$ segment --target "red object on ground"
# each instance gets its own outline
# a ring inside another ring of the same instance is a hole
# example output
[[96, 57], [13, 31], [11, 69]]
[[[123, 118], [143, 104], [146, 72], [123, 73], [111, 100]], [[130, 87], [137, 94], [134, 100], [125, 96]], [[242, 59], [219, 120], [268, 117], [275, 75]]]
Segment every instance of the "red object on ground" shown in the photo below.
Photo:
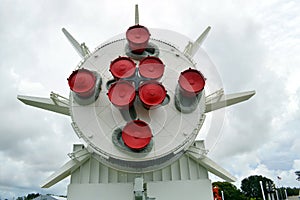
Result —
[[71, 74], [67, 80], [68, 80], [68, 82], [70, 89], [81, 97], [86, 98], [90, 97], [94, 93], [95, 89], [96, 79], [95, 75], [90, 71], [86, 69], [78, 69]]
[[201, 92], [204, 88], [205, 84], [205, 79], [204, 77], [198, 70], [189, 68], [189, 69], [186, 70], [182, 72], [179, 78], [179, 83], [181, 94], [185, 96], [195, 96]]
[[145, 107], [149, 109], [152, 108], [154, 108], [160, 105], [164, 100], [166, 96], [166, 91], [163, 85], [156, 81], [145, 81], [139, 88], [139, 97]]
[[139, 120], [133, 120], [135, 121], [128, 122], [125, 126], [122, 131], [122, 138], [126, 146], [133, 150], [140, 150], [146, 147], [150, 142], [152, 137], [152, 133], [150, 128], [146, 122]]
[[112, 104], [121, 109], [129, 109], [133, 104], [136, 96], [135, 89], [135, 88], [130, 82], [120, 80], [122, 81], [118, 81], [110, 86], [108, 93], [109, 100], [110, 100]]
[[139, 25], [130, 26], [126, 33], [126, 37], [129, 44], [129, 46], [130, 50], [134, 53], [140, 54], [143, 53], [146, 48], [148, 44], [149, 38], [150, 40], [150, 35], [149, 31], [146, 27]]
[[160, 79], [163, 75], [164, 71], [164, 67], [165, 67], [163, 63], [159, 58], [152, 56], [148, 56], [141, 60], [139, 64], [139, 72], [141, 76], [145, 78], [156, 79]]
[[110, 72], [111, 72], [115, 79], [127, 78], [133, 76], [135, 72], [136, 66], [133, 60], [127, 57], [120, 57], [111, 62], [110, 68]]

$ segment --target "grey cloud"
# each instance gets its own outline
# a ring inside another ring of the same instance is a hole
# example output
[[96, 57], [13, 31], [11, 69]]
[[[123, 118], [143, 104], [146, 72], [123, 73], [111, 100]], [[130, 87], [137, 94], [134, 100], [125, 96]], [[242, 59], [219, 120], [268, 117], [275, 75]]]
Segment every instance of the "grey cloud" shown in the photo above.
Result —
[[[194, 39], [209, 25], [213, 26], [211, 32], [204, 44], [204, 48], [218, 69], [226, 92], [236, 92], [255, 89], [258, 93], [249, 101], [226, 109], [226, 117], [219, 141], [210, 153], [222, 166], [240, 177], [259, 169], [269, 170], [270, 173], [288, 173], [294, 160], [299, 159], [298, 153], [300, 149], [298, 135], [299, 125], [299, 113], [287, 113], [286, 105], [288, 93], [286, 83], [289, 75], [298, 63], [297, 59], [293, 59], [296, 50], [287, 47], [279, 48], [280, 52], [270, 52], [270, 47], [292, 45], [291, 41], [273, 44], [272, 40], [279, 41], [292, 36], [292, 42], [297, 36], [296, 22], [285, 23], [297, 19], [290, 13], [298, 13], [295, 6], [285, 6], [285, 0], [276, 4], [264, 3], [257, 1], [247, 3], [219, 2], [194, 1], [190, 0], [176, 3], [155, 0], [150, 2], [140, 2], [140, 19], [143, 25], [170, 29], [180, 32]], [[16, 100], [16, 95], [21, 91], [28, 95], [46, 96], [52, 90], [67, 96], [69, 91], [65, 80], [80, 60], [61, 32], [61, 28], [66, 27], [81, 42], [85, 41], [91, 50], [105, 40], [127, 29], [134, 21], [133, 11], [134, 5], [124, 1], [118, 1], [113, 4], [109, 1], [96, 1], [83, 3], [79, 1], [47, 1], [39, 2], [31, 0], [24, 2], [3, 0], [0, 9], [0, 41], [3, 48], [0, 49], [0, 78], [1, 82], [0, 115], [1, 120], [0, 161], [5, 163], [0, 170], [0, 195], [13, 196], [26, 194], [31, 191], [50, 193], [65, 193], [68, 179], [48, 190], [41, 190], [39, 186], [40, 182], [58, 168], [68, 159], [66, 154], [71, 151], [72, 143], [79, 141], [70, 126], [69, 118], [26, 106]], [[29, 94], [22, 88], [25, 80], [31, 84], [41, 85]], [[291, 59], [293, 66], [288, 66], [287, 74], [279, 74], [287, 67], [285, 62]], [[277, 58], [281, 58], [278, 67], [273, 65]], [[289, 162], [274, 162], [283, 157]], [[273, 32], [282, 25], [284, 29], [278, 32]], [[295, 95], [299, 106], [299, 90]], [[274, 33], [283, 34], [274, 39]], [[274, 124], [274, 119], [279, 120], [279, 124]], [[284, 12], [287, 8], [290, 12]]]

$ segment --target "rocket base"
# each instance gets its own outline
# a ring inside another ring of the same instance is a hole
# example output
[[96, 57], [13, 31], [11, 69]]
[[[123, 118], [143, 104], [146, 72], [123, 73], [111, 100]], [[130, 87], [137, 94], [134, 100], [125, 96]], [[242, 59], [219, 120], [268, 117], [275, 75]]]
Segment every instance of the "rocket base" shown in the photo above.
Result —
[[96, 200], [94, 199], [103, 200], [158, 200], [181, 200], [185, 199], [194, 200], [212, 200], [213, 198], [211, 182], [208, 177], [208, 170], [187, 153], [185, 153], [182, 157], [168, 166], [162, 169], [144, 173], [130, 173], [117, 170], [107, 166], [98, 161], [92, 154], [75, 169], [71, 173], [71, 180], [68, 189], [68, 200]]
[[199, 180], [189, 180], [173, 181], [169, 181], [147, 182], [147, 196], [144, 195], [140, 198], [134, 194], [134, 183], [120, 183], [98, 184], [70, 184], [68, 187], [68, 200], [83, 200], [81, 199], [90, 200], [121, 200], [119, 199], [128, 200], [138, 199], [153, 200], [182, 200], [186, 199], [193, 200], [213, 200], [211, 181], [208, 179]]

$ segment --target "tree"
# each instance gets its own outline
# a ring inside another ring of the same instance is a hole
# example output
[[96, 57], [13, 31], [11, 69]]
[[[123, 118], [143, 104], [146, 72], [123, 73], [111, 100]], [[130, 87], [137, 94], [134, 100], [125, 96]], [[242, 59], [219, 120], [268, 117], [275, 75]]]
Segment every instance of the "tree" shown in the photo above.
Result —
[[27, 194], [27, 196], [19, 197], [15, 200], [31, 200], [41, 195], [38, 193], [29, 193], [31, 194]]
[[264, 177], [260, 175], [255, 175], [253, 176], [249, 176], [249, 177], [242, 180], [241, 187], [242, 192], [244, 193], [246, 197], [250, 198], [254, 198], [258, 200], [259, 200], [263, 199], [261, 190], [260, 181], [262, 181], [263, 189], [264, 189], [264, 193], [267, 194], [267, 185], [270, 186], [274, 184], [272, 180], [268, 178]]
[[[244, 194], [234, 185], [228, 182], [214, 182], [213, 185], [213, 187], [217, 186], [219, 189], [219, 191], [223, 191], [224, 195], [224, 199], [237, 200], [246, 200], [246, 198]], [[220, 196], [222, 195], [220, 194], [219, 194]]]
[[287, 187], [286, 189], [288, 197], [289, 196], [295, 196], [299, 194], [299, 189], [295, 187], [293, 188]]
[[26, 198], [27, 200], [31, 200], [41, 195], [38, 193], [30, 193], [32, 194], [28, 194]]

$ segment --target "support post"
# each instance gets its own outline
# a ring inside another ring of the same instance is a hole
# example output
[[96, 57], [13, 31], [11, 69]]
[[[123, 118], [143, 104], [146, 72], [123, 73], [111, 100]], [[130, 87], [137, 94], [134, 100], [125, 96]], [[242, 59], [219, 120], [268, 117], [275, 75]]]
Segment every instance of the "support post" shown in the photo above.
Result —
[[260, 183], [262, 193], [263, 199], [264, 200], [266, 200], [263, 188], [262, 181], [258, 182]]

